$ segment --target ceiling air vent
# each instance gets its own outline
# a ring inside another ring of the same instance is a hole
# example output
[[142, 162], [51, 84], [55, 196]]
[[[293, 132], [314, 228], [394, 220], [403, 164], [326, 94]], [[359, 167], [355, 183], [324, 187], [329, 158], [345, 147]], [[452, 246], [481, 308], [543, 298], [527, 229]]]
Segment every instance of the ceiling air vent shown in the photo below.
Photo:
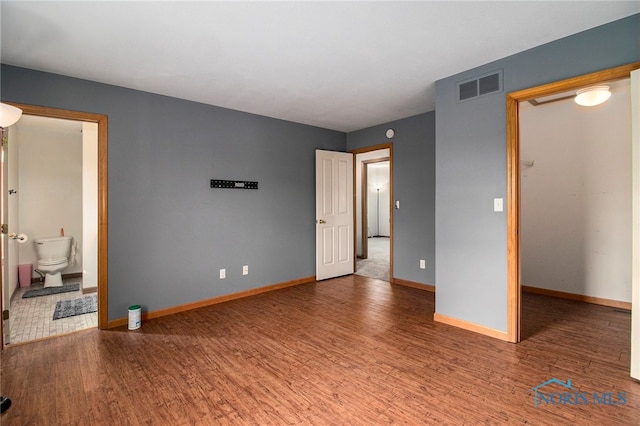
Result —
[[458, 97], [457, 101], [460, 102], [476, 98], [482, 96], [502, 91], [502, 69], [488, 74], [458, 83]]

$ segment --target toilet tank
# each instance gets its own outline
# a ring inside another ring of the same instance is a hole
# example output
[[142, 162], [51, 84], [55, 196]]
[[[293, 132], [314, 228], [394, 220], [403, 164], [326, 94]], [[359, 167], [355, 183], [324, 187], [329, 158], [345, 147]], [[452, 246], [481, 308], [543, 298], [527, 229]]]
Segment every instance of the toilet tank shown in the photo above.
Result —
[[39, 260], [40, 259], [51, 259], [68, 258], [70, 252], [72, 237], [70, 236], [57, 236], [55, 237], [45, 237], [37, 238], [34, 240]]

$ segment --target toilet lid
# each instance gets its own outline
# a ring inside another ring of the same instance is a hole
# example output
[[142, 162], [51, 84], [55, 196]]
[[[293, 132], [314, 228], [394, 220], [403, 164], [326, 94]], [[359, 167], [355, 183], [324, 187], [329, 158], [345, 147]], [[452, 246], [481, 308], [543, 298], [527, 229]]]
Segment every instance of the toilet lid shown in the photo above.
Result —
[[51, 266], [61, 264], [66, 262], [68, 258], [58, 258], [56, 259], [42, 259], [38, 260], [38, 264], [42, 266]]

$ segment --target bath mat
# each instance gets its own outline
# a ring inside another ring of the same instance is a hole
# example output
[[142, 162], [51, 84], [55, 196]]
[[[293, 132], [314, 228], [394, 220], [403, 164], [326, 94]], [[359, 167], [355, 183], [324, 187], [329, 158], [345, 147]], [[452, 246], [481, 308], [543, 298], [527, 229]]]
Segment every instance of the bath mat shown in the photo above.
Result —
[[53, 320], [55, 320], [88, 313], [97, 312], [97, 294], [76, 299], [66, 300], [57, 302], [53, 316]]
[[40, 287], [31, 289], [27, 291], [23, 294], [22, 298], [30, 298], [68, 292], [79, 291], [79, 283], [72, 283], [74, 284], [69, 284], [58, 287]]

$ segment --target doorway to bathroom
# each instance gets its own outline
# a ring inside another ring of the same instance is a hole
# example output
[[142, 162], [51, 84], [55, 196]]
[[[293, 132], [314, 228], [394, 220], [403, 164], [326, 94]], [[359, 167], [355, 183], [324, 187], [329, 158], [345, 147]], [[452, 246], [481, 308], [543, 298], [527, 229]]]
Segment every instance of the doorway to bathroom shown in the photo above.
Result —
[[[8, 169], [3, 182], [3, 208], [3, 223], [8, 224], [8, 234], [3, 236], [3, 282], [2, 289], [4, 318], [3, 325], [3, 345], [19, 343], [93, 327], [106, 328], [106, 258], [98, 255], [106, 252], [106, 116], [27, 106], [20, 106], [24, 112], [22, 119], [9, 129], [3, 160], [3, 168]], [[69, 266], [62, 272], [63, 287], [43, 288], [34, 241], [37, 237], [49, 237], [63, 234], [74, 238], [69, 257]], [[26, 238], [11, 238], [15, 234], [23, 234]]]

